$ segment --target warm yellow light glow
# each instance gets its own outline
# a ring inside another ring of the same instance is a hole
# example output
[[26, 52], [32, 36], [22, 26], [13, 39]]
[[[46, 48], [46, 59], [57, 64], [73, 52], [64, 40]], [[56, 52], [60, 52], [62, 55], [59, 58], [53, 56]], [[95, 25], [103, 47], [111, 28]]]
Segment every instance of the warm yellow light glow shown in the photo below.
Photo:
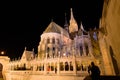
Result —
[[3, 56], [4, 52], [4, 51], [2, 51], [1, 53]]
[[65, 52], [63, 55], [66, 56]]

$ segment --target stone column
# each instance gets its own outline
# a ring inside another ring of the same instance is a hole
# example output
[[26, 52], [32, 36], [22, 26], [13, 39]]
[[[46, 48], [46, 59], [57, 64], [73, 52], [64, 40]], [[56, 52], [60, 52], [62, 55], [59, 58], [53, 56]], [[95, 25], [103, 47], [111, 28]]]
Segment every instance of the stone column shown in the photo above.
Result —
[[45, 59], [44, 66], [44, 74], [47, 74], [47, 59]]
[[57, 73], [59, 76], [60, 72], [60, 58], [58, 58], [57, 67]]
[[76, 66], [76, 57], [74, 55], [73, 60], [73, 67], [74, 75], [78, 74], [77, 73]]
[[48, 53], [46, 53], [46, 60], [48, 56]]

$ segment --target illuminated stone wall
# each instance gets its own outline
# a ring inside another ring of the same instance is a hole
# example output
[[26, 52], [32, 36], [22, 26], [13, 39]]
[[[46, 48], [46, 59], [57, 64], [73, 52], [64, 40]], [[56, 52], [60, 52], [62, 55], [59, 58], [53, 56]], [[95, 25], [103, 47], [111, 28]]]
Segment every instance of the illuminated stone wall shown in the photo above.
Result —
[[8, 70], [8, 65], [10, 58], [7, 56], [0, 56], [0, 62], [3, 67], [2, 72], [3, 79], [6, 80], [6, 74]]
[[[117, 75], [119, 74], [120, 75], [120, 51], [119, 47], [120, 49], [120, 0], [104, 0], [103, 10], [102, 17], [100, 23], [100, 29], [101, 31], [99, 36], [100, 40], [100, 43], [103, 43], [105, 45], [103, 49], [103, 45], [101, 45], [101, 51], [102, 49], [104, 59], [103, 60], [107, 61], [104, 63], [108, 66], [106, 67], [107, 71], [106, 69], [106, 74], [117, 74]], [[110, 70], [108, 69], [112, 69], [112, 71], [108, 71]], [[108, 67], [109, 65], [109, 68]]]

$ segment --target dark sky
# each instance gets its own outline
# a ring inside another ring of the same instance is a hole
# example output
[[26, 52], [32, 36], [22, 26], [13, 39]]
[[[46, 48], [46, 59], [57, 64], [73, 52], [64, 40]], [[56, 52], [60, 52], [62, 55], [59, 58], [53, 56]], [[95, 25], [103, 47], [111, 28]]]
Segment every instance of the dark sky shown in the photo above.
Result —
[[74, 16], [78, 23], [78, 26], [82, 20], [82, 22], [84, 27], [87, 30], [96, 26], [98, 28], [99, 23], [99, 19], [101, 16], [102, 12], [102, 8], [103, 0], [42, 0], [44, 1], [40, 0], [32, 1], [33, 0], [27, 1], [20, 1], [16, 0], [18, 1], [7, 1], [1, 2], [1, 9], [0, 14], [1, 12], [0, 18], [1, 22], [0, 20], [0, 51], [5, 51], [6, 55], [8, 55], [11, 59], [17, 57], [21, 57], [22, 54], [26, 45], [27, 49], [28, 50], [32, 50], [34, 47], [36, 54], [37, 52], [37, 48], [40, 40], [40, 36], [47, 26], [48, 26], [52, 19], [53, 19], [53, 21], [62, 26], [64, 25], [65, 13], [67, 14], [66, 16], [69, 24], [69, 20], [70, 16], [69, 17], [70, 11], [70, 7], [71, 9], [72, 7]]

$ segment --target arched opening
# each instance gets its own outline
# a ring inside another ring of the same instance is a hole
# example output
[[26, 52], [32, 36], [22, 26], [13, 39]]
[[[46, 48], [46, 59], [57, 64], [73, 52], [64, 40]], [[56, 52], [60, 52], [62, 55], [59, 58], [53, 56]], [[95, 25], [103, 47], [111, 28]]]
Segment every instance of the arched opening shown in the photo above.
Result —
[[65, 62], [65, 71], [68, 71], [69, 70], [69, 66], [68, 62]]
[[119, 71], [116, 59], [115, 60], [114, 55], [112, 47], [110, 46], [109, 50], [110, 48], [110, 53], [112, 60], [114, 68], [116, 75], [120, 74], [119, 73]]
[[0, 78], [3, 78], [2, 72], [3, 66], [0, 62]]

